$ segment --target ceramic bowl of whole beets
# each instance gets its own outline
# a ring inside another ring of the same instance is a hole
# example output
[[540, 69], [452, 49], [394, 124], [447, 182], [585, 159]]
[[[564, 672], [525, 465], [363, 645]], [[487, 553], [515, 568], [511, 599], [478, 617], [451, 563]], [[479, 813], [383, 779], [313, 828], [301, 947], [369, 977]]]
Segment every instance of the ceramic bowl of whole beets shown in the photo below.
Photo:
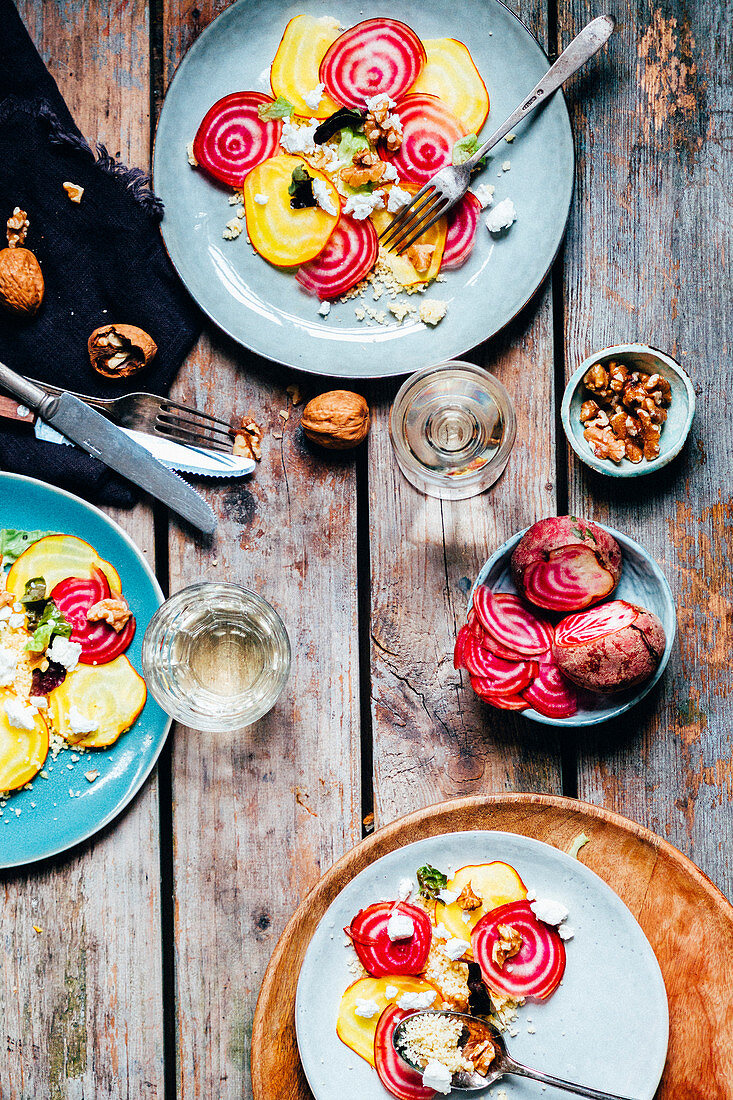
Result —
[[[536, 722], [561, 727], [582, 727], [600, 724], [625, 713], [647, 696], [661, 678], [670, 658], [676, 633], [676, 609], [670, 586], [656, 561], [639, 543], [619, 531], [594, 521], [615, 539], [622, 551], [622, 565], [618, 584], [605, 601], [594, 606], [603, 607], [603, 602], [622, 600], [653, 612], [663, 624], [666, 640], [663, 655], [655, 672], [645, 683], [611, 694], [599, 694], [577, 689], [578, 709], [572, 717], [560, 718], [548, 717], [531, 708], [521, 711], [524, 717]], [[519, 595], [511, 574], [511, 559], [513, 551], [528, 528], [513, 535], [489, 558], [480, 571], [469, 595], [468, 610], [472, 609], [474, 592], [478, 585], [485, 585], [494, 593], [503, 592]], [[556, 622], [563, 616], [538, 610], [536, 614]]]
[[[580, 460], [597, 472], [615, 478], [637, 477], [652, 473], [664, 467], [678, 455], [687, 439], [695, 412], [695, 394], [691, 379], [680, 365], [670, 356], [648, 345], [629, 343], [608, 347], [588, 357], [573, 374], [566, 387], [561, 408], [561, 419], [566, 436], [573, 450]], [[659, 374], [670, 386], [670, 402], [666, 409], [667, 417], [661, 428], [658, 457], [651, 459], [643, 458], [637, 463], [624, 456], [619, 462], [597, 456], [591, 444], [584, 436], [585, 424], [580, 420], [582, 403], [595, 397], [586, 387], [584, 379], [588, 371], [597, 363], [606, 368], [613, 361], [622, 363], [632, 371], [640, 371], [649, 375]]]

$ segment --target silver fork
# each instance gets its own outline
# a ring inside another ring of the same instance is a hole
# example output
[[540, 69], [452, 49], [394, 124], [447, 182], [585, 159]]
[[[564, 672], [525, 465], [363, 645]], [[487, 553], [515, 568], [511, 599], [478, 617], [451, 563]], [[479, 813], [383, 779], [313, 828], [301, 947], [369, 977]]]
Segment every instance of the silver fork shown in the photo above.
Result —
[[411, 202], [400, 211], [380, 235], [380, 240], [387, 250], [401, 253], [408, 248], [441, 217], [445, 215], [463, 196], [468, 189], [472, 171], [483, 157], [523, 119], [548, 99], [564, 82], [587, 62], [607, 42], [615, 27], [615, 19], [608, 14], [593, 19], [571, 42], [523, 102], [473, 155], [460, 165], [443, 167], [416, 193]]
[[45, 382], [35, 383], [51, 395], [69, 392], [100, 412], [119, 426], [160, 436], [185, 444], [222, 452], [231, 452], [234, 432], [230, 424], [226, 421], [164, 397], [142, 392], [133, 393], [114, 398], [102, 398], [66, 391]]

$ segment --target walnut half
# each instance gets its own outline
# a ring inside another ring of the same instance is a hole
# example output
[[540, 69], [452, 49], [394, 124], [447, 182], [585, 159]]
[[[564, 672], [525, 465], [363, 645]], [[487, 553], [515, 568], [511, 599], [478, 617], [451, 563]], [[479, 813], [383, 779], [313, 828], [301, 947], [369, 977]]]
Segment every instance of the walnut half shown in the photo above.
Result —
[[131, 617], [131, 611], [123, 597], [112, 597], [100, 600], [89, 608], [87, 612], [87, 619], [89, 622], [106, 621], [118, 634], [122, 631]]
[[143, 330], [135, 326], [124, 324], [109, 324], [94, 330], [88, 340], [88, 351], [92, 367], [103, 377], [115, 380], [133, 375], [148, 365], [157, 353], [157, 346], [153, 339]]

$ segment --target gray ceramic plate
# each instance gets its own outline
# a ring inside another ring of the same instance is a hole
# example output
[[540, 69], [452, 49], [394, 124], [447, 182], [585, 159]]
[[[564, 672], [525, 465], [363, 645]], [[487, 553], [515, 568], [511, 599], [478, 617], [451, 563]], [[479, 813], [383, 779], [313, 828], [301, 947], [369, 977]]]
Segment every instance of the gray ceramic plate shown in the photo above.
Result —
[[[301, 969], [296, 996], [296, 1022], [298, 1046], [308, 1081], [316, 1100], [342, 1100], [346, 1095], [363, 1100], [384, 1100], [387, 1095], [372, 1067], [338, 1040], [335, 1029], [340, 996], [353, 979], [348, 968], [342, 928], [359, 909], [383, 897], [394, 897], [401, 877], [415, 878], [416, 868], [428, 861], [442, 870], [499, 859], [514, 865], [528, 888], [540, 896], [563, 901], [576, 936], [567, 943], [567, 965], [562, 984], [545, 1004], [528, 1004], [521, 1009], [514, 1037], [507, 1036], [508, 1049], [522, 1062], [581, 1083], [640, 1100], [652, 1100], [666, 1059], [669, 1025], [666, 992], [657, 960], [638, 923], [617, 895], [587, 866], [550, 846], [530, 838], [503, 832], [448, 833], [413, 843], [378, 860], [349, 883], [325, 913], [310, 943]], [[538, 1097], [567, 1097], [567, 1093], [508, 1076], [493, 1091], [504, 1088], [510, 1100], [531, 1100]]]
[[[517, 210], [517, 222], [502, 238], [492, 238], [482, 223], [474, 253], [464, 266], [448, 275], [425, 296], [449, 302], [448, 315], [434, 330], [418, 323], [369, 324], [355, 320], [354, 303], [335, 304], [328, 319], [318, 317], [318, 300], [303, 292], [291, 274], [274, 268], [253, 253], [244, 235], [230, 242], [222, 239], [222, 228], [235, 212], [226, 200], [229, 193], [189, 166], [185, 151], [206, 111], [219, 97], [236, 90], [261, 87], [260, 74], [270, 66], [288, 19], [304, 12], [336, 15], [345, 26], [386, 13], [380, 0], [300, 0], [239, 0], [214, 21], [186, 54], [169, 88], [158, 125], [154, 156], [154, 187], [166, 206], [161, 232], [174, 265], [192, 296], [215, 323], [246, 347], [270, 359], [314, 373], [343, 377], [378, 377], [403, 374], [458, 356], [500, 330], [527, 302], [543, 280], [555, 256], [564, 231], [572, 195], [574, 167], [573, 143], [567, 109], [559, 92], [544, 110], [524, 122], [513, 145], [502, 143], [479, 181], [496, 185], [495, 201], [511, 196]], [[459, 9], [439, 0], [390, 0], [388, 14], [411, 25], [423, 38], [456, 37], [466, 42], [489, 89], [491, 109], [484, 136], [501, 123], [547, 70], [546, 56], [524, 26], [499, 0], [464, 0]], [[504, 174], [499, 166], [509, 159], [511, 170]]]
[[[562, 727], [595, 725], [619, 716], [641, 701], [654, 687], [662, 676], [671, 655], [677, 628], [675, 603], [669, 584], [655, 560], [640, 544], [615, 529], [599, 524], [614, 537], [621, 546], [623, 561], [621, 578], [610, 599], [623, 599], [640, 605], [655, 613], [662, 622], [666, 636], [666, 646], [659, 666], [655, 674], [646, 684], [609, 696], [579, 692], [579, 710], [572, 718], [561, 719], [549, 718], [532, 709], [521, 712], [525, 717], [540, 723]], [[518, 593], [510, 574], [510, 556], [526, 529], [514, 535], [497, 550], [481, 569], [469, 596], [470, 609], [474, 586], [485, 582], [492, 590]]]

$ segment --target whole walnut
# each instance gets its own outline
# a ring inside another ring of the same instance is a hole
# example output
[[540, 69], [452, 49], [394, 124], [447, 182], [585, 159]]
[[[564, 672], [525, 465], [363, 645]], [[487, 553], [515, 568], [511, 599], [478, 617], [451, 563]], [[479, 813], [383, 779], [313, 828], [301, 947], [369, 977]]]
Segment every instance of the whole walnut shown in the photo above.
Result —
[[18, 316], [32, 317], [36, 314], [42, 302], [44, 294], [44, 280], [38, 260], [32, 252], [22, 247], [8, 247], [0, 250], [0, 302], [6, 310]]
[[370, 424], [369, 408], [363, 397], [350, 391], [342, 390], [333, 390], [314, 398], [304, 407], [301, 423], [306, 436], [313, 442], [330, 449], [346, 449], [358, 446], [367, 436]]

